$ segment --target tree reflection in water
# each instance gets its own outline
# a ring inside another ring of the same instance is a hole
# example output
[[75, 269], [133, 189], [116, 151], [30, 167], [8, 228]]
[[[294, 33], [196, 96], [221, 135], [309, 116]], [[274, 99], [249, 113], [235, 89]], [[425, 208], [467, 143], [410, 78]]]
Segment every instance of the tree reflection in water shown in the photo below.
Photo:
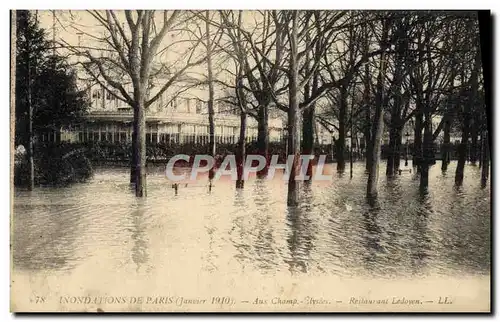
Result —
[[416, 208], [416, 212], [412, 219], [412, 232], [410, 240], [413, 244], [409, 247], [410, 253], [411, 263], [412, 274], [418, 274], [423, 271], [425, 271], [425, 267], [428, 262], [429, 255], [431, 251], [431, 240], [429, 237], [429, 229], [428, 224], [429, 216], [433, 215], [433, 210], [429, 194], [426, 190], [424, 193], [420, 192], [418, 197], [416, 198], [418, 205]]
[[130, 212], [130, 216], [132, 223], [132, 227], [130, 228], [131, 236], [133, 243], [132, 252], [131, 256], [133, 261], [137, 266], [136, 271], [139, 272], [142, 265], [145, 265], [149, 260], [148, 246], [147, 233], [148, 228], [145, 221], [146, 211], [145, 200], [139, 200], [137, 205], [130, 206], [134, 208]]
[[378, 200], [374, 198], [368, 198], [367, 200], [368, 206], [366, 210], [363, 214], [363, 218], [362, 223], [365, 231], [363, 244], [365, 248], [365, 252], [363, 258], [366, 270], [369, 271], [374, 271], [379, 261], [378, 258], [380, 254], [385, 251], [380, 242], [381, 234], [381, 229], [377, 222], [378, 218], [377, 218], [380, 211], [380, 205]]
[[[236, 190], [234, 203], [235, 209], [231, 215], [233, 217], [232, 222], [232, 227], [230, 231], [231, 239], [233, 245], [237, 251], [235, 256], [245, 270], [247, 263], [251, 267], [255, 267], [261, 271], [275, 271], [279, 265], [279, 260], [282, 256], [278, 252], [278, 248], [274, 230], [276, 225], [272, 217], [274, 213], [268, 209], [272, 206], [273, 201], [269, 195], [269, 183], [264, 179], [257, 179], [253, 182], [253, 186], [246, 185], [244, 190]], [[252, 202], [247, 203], [245, 199], [245, 193], [250, 193]]]
[[258, 267], [263, 270], [270, 270], [275, 269], [277, 256], [275, 248], [276, 248], [276, 243], [274, 239], [274, 226], [272, 223], [271, 216], [274, 215], [267, 210], [271, 201], [267, 192], [268, 188], [264, 179], [256, 179], [254, 187], [254, 200], [257, 211], [256, 216], [255, 231], [256, 233], [254, 245], [255, 253], [258, 259]]
[[289, 265], [289, 269], [292, 274], [299, 272], [303, 273], [307, 273], [309, 269], [310, 252], [313, 247], [313, 243], [312, 224], [310, 216], [313, 211], [314, 204], [313, 199], [313, 194], [311, 189], [310, 182], [305, 182], [302, 186], [302, 193], [299, 205], [287, 207], [287, 220], [290, 230], [287, 239], [288, 248], [290, 253], [290, 259], [285, 259], [285, 262]]

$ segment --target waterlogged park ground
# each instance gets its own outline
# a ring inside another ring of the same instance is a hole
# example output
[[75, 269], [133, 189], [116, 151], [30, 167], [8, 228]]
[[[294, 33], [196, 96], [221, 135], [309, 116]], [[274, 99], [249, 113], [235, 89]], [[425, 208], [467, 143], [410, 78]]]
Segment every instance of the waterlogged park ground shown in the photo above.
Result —
[[[363, 163], [355, 163], [353, 178], [349, 179], [349, 170], [343, 175], [334, 174], [331, 182], [321, 181], [303, 185], [301, 206], [289, 209], [286, 205], [287, 185], [278, 174], [273, 180], [260, 180], [251, 176], [242, 190], [235, 189], [234, 181], [221, 177], [208, 192], [208, 179], [198, 176], [198, 181], [180, 186], [176, 195], [163, 167], [151, 168], [148, 177], [148, 197], [143, 199], [135, 198], [129, 183], [128, 168], [99, 168], [89, 182], [62, 188], [37, 187], [34, 191], [15, 190], [12, 230], [12, 292], [42, 296], [52, 300], [39, 310], [77, 310], [68, 301], [69, 296], [114, 297], [143, 295], [150, 298], [163, 297], [162, 304], [170, 297], [179, 310], [198, 310], [178, 299], [212, 301], [212, 296], [227, 296], [240, 304], [232, 308], [243, 310], [257, 298], [321, 297], [330, 298], [324, 308], [332, 308], [331, 294], [337, 294], [341, 300], [339, 308], [348, 304], [351, 297], [372, 297], [380, 291], [421, 298], [420, 292], [443, 290], [443, 299], [449, 292], [457, 298], [489, 298], [490, 258], [490, 187], [480, 189], [480, 168], [467, 164], [463, 187], [454, 187], [455, 162], [451, 163], [446, 174], [441, 173], [439, 161], [430, 171], [429, 193], [423, 196], [419, 191], [419, 182], [414, 173], [404, 172], [392, 179], [380, 175], [378, 206], [370, 206], [365, 199], [366, 181]], [[174, 308], [127, 302], [115, 310], [169, 310]], [[95, 303], [79, 307], [93, 312], [99, 305]], [[27, 297], [16, 302], [19, 308], [29, 304]], [[324, 168], [332, 174], [336, 165], [329, 164]], [[278, 309], [268, 303], [259, 308], [273, 310]], [[284, 309], [304, 309], [298, 305]]]

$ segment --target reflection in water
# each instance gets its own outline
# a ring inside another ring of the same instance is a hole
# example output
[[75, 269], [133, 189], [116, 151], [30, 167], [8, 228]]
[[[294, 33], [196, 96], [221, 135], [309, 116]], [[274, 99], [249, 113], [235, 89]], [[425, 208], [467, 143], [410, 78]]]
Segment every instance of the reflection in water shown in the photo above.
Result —
[[241, 189], [236, 189], [235, 191], [234, 198], [234, 202], [233, 204], [236, 209], [244, 208], [245, 206], [245, 200], [244, 191]]
[[239, 262], [242, 266], [242, 269], [245, 270], [246, 266], [245, 260], [250, 249], [250, 245], [241, 242], [248, 236], [248, 231], [247, 227], [244, 222], [245, 218], [246, 208], [246, 204], [244, 194], [244, 190], [237, 189], [235, 193], [234, 204], [233, 202], [234, 209], [230, 216], [233, 218], [231, 231], [230, 232], [231, 240], [237, 252], [234, 256]]
[[242, 190], [237, 193], [234, 204], [237, 208], [235, 213], [231, 233], [235, 235], [230, 239], [238, 252], [239, 253], [235, 255], [243, 266], [249, 265], [263, 271], [276, 271], [278, 255], [274, 238], [274, 226], [272, 217], [273, 213], [269, 211], [269, 207], [274, 201], [269, 198], [265, 179], [256, 179], [253, 187], [246, 185], [245, 188], [251, 191], [253, 198], [247, 203], [244, 198], [245, 190]]
[[384, 250], [380, 243], [381, 229], [377, 223], [378, 218], [378, 214], [380, 210], [380, 206], [377, 201], [378, 200], [368, 199], [367, 201], [368, 205], [368, 209], [363, 213], [363, 226], [365, 231], [364, 238], [365, 253], [363, 257], [365, 263], [365, 267], [367, 271], [373, 271], [378, 262], [377, 260], [379, 253], [383, 252]]
[[64, 200], [54, 201], [51, 194], [41, 195], [36, 192], [21, 192], [16, 197], [37, 200], [34, 203], [16, 206], [16, 218], [13, 222], [13, 236], [12, 240], [14, 269], [39, 270], [71, 270], [81, 258], [77, 254], [79, 231], [84, 228], [81, 225], [81, 218], [77, 212], [75, 213], [72, 205], [64, 204]]
[[308, 267], [310, 252], [313, 246], [312, 227], [311, 219], [309, 217], [313, 210], [313, 197], [310, 182], [306, 182], [302, 185], [301, 194], [301, 199], [299, 205], [290, 207], [287, 208], [287, 216], [286, 216], [290, 230], [287, 240], [289, 250], [291, 258], [284, 261], [290, 266], [289, 269], [292, 274], [299, 272], [306, 273], [308, 272]]
[[204, 262], [203, 269], [210, 272], [213, 272], [217, 270], [217, 265], [215, 264], [215, 260], [214, 260], [217, 256], [214, 251], [214, 248], [215, 240], [214, 236], [217, 230], [216, 228], [211, 225], [209, 226], [205, 226], [205, 227], [209, 240], [207, 245], [208, 249], [205, 256], [202, 258], [203, 264]]
[[[202, 268], [204, 271], [213, 272], [217, 271], [218, 269], [217, 259], [218, 255], [216, 251], [217, 243], [217, 237], [219, 233], [220, 227], [217, 226], [217, 220], [218, 214], [211, 209], [207, 208], [200, 215], [204, 217], [203, 223], [205, 221], [204, 228], [208, 240], [204, 246], [205, 251], [202, 255]], [[209, 186], [209, 190], [208, 195], [209, 197], [212, 193], [213, 184], [210, 179]]]
[[[484, 211], [489, 211], [489, 206], [485, 204], [483, 194], [476, 190], [471, 191], [465, 187], [457, 187], [453, 191], [447, 204], [448, 211], [456, 216], [453, 218], [444, 218], [447, 229], [442, 229], [442, 236], [443, 246], [449, 249], [448, 254], [450, 256], [448, 260], [454, 265], [464, 264], [471, 267], [481, 270], [487, 267], [489, 270], [490, 260], [490, 247], [485, 248], [483, 245], [490, 242], [490, 222], [489, 217], [481, 216], [476, 215]], [[462, 216], [458, 215], [464, 209], [469, 209]]]
[[78, 215], [71, 212], [67, 205], [52, 205], [38, 204], [35, 211], [29, 206], [21, 206], [17, 207], [19, 221], [14, 220], [13, 234], [15, 237], [12, 244], [14, 251], [13, 255], [14, 269], [41, 270], [71, 270], [79, 259], [75, 253], [77, 245], [78, 232], [80, 224], [80, 219]]
[[412, 274], [419, 274], [419, 272], [423, 271], [428, 262], [429, 253], [431, 253], [431, 240], [429, 236], [428, 223], [429, 217], [433, 216], [432, 204], [428, 192], [424, 193], [419, 192], [418, 196], [415, 198], [418, 203], [416, 214], [411, 219], [410, 242], [408, 247], [410, 258], [409, 268]]
[[271, 223], [271, 215], [267, 210], [267, 206], [270, 202], [269, 195], [266, 190], [265, 179], [256, 179], [254, 190], [254, 200], [257, 212], [256, 213], [256, 223], [255, 230], [257, 235], [255, 241], [255, 252], [259, 259], [258, 264], [259, 268], [266, 270], [273, 269], [273, 259], [276, 258], [274, 237], [273, 226]]
[[[480, 172], [468, 170], [462, 189], [454, 187], [453, 176], [442, 176], [439, 166], [431, 167], [429, 193], [419, 194], [419, 181], [413, 179], [413, 174], [404, 173], [389, 180], [380, 176], [378, 201], [371, 204], [365, 199], [366, 177], [362, 162], [354, 165], [354, 176], [334, 175], [332, 183], [314, 182], [302, 184], [300, 205], [290, 208], [286, 206], [286, 181], [249, 179], [242, 190], [236, 190], [232, 181], [218, 181], [208, 195], [205, 185], [181, 186], [176, 197], [161, 168], [148, 175], [148, 198], [140, 201], [129, 192], [128, 169], [110, 168], [99, 170], [90, 182], [63, 188], [38, 188], [31, 193], [17, 190], [14, 201], [12, 248], [15, 272], [91, 269], [114, 271], [119, 270], [139, 275], [145, 272], [169, 277], [173, 269], [186, 266], [195, 271], [276, 274], [280, 271], [298, 275], [326, 274], [339, 276], [370, 275], [382, 276], [436, 274], [450, 275], [488, 274], [490, 270], [490, 189], [480, 189]], [[451, 163], [448, 169], [452, 174], [457, 163]]]
[[133, 225], [131, 229], [131, 236], [133, 241], [132, 254], [132, 258], [137, 267], [136, 271], [139, 272], [141, 266], [147, 263], [149, 259], [148, 252], [148, 244], [146, 232], [147, 228], [144, 217], [146, 214], [144, 203], [143, 201], [139, 201], [137, 205], [132, 207], [133, 210], [130, 211], [130, 215]]

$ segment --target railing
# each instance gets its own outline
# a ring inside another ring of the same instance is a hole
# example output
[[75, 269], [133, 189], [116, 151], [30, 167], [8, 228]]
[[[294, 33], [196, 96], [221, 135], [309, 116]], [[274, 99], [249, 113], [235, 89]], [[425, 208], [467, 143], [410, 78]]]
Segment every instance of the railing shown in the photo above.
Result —
[[[131, 142], [80, 142], [76, 143], [60, 142], [38, 142], [35, 146], [35, 150], [42, 152], [47, 149], [53, 149], [55, 146], [59, 149], [67, 149], [68, 152], [77, 150], [84, 151], [85, 155], [91, 160], [95, 162], [107, 161], [130, 162], [132, 154], [132, 146]], [[148, 143], [146, 151], [148, 161], [153, 162], [163, 162], [178, 154], [185, 154], [193, 156], [197, 154], [207, 154], [209, 150], [208, 144], [186, 143], [172, 143], [164, 142], [162, 143]], [[280, 162], [285, 162], [287, 150], [285, 141], [280, 142], [269, 142], [269, 155], [279, 155]], [[336, 150], [334, 145], [328, 144], [315, 146], [314, 155], [327, 155], [327, 162], [335, 161], [336, 157]], [[237, 154], [238, 143], [216, 143], [217, 154], [224, 156], [228, 154]], [[400, 153], [400, 159], [403, 160], [407, 157], [411, 159], [414, 151], [411, 144], [406, 151], [406, 146], [402, 147]], [[258, 154], [257, 142], [253, 141], [246, 144], [246, 154]], [[359, 160], [365, 157], [365, 152], [361, 145], [359, 149], [355, 147], [353, 151], [354, 160]], [[457, 158], [458, 144], [451, 144], [449, 151], [452, 160]], [[441, 146], [435, 145], [435, 160], [441, 159]], [[388, 146], [384, 145], [381, 152], [382, 159], [386, 159], [389, 151]], [[349, 159], [349, 147], [345, 148], [345, 160]]]
[[[175, 111], [162, 111], [158, 112], [147, 113], [146, 120], [151, 122], [170, 123], [175, 123], [180, 124], [184, 123], [191, 124], [208, 125], [208, 114], [202, 114], [190, 113]], [[133, 114], [133, 109], [128, 109], [126, 110], [115, 110], [111, 111], [101, 110], [93, 110], [86, 116], [90, 119], [115, 119], [120, 120], [124, 118], [132, 120]], [[240, 126], [240, 117], [233, 114], [227, 114], [219, 113], [215, 115], [215, 125]], [[280, 118], [270, 118], [267, 125], [271, 128], [283, 128], [283, 123]], [[247, 126], [252, 127], [256, 127], [258, 122], [254, 119], [248, 116], [247, 121]]]

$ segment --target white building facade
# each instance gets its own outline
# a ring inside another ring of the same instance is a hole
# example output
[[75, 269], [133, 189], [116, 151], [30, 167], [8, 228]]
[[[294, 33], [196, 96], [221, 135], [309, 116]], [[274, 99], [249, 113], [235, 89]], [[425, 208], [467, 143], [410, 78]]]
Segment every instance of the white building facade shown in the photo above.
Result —
[[[199, 88], [184, 92], [182, 96], [167, 91], [146, 110], [146, 143], [189, 144], [208, 144], [209, 140], [208, 103], [198, 96]], [[96, 84], [88, 87], [86, 91], [91, 103], [85, 122], [61, 132], [61, 141], [74, 142], [131, 142], [132, 136], [133, 108], [126, 103], [118, 99], [102, 86]], [[240, 119], [238, 107], [216, 100], [214, 104], [215, 116], [215, 139], [217, 144], [237, 144], [240, 128]], [[269, 142], [280, 142], [283, 138], [283, 120], [277, 116], [269, 118]], [[257, 141], [257, 121], [248, 115], [247, 121], [246, 138], [247, 142]]]

